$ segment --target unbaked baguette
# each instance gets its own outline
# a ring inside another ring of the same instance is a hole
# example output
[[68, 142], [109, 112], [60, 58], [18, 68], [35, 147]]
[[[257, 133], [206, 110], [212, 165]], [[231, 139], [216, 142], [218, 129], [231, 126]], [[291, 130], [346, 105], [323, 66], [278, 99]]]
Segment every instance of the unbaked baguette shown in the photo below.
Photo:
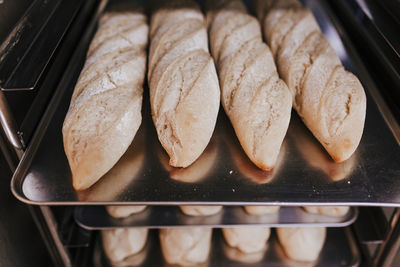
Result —
[[321, 32], [319, 27], [311, 11], [305, 7], [304, 9], [298, 1], [275, 0], [277, 1], [258, 1], [256, 5], [260, 18], [263, 22], [264, 36], [270, 46], [278, 67], [279, 72], [293, 94], [293, 106], [309, 129], [336, 162], [341, 162], [349, 158], [355, 151], [360, 141], [363, 132], [366, 109], [366, 98], [364, 90], [356, 76], [345, 70], [335, 52]]
[[290, 258], [294, 260], [301, 261], [315, 261], [318, 257], [323, 246], [325, 242], [326, 236], [326, 228], [322, 227], [285, 227], [283, 228], [277, 228], [277, 235], [280, 243], [286, 255]]
[[186, 266], [191, 266], [206, 262], [210, 252], [212, 233], [212, 228], [165, 228], [160, 230], [160, 239], [161, 247], [164, 258], [168, 264]]
[[326, 215], [329, 216], [337, 217], [341, 217], [345, 215], [349, 212], [350, 208], [349, 206], [304, 206], [303, 208], [309, 213]]
[[252, 215], [258, 215], [273, 214], [278, 213], [280, 209], [280, 206], [244, 206], [245, 211], [249, 214]]
[[192, 216], [208, 216], [213, 215], [220, 212], [222, 210], [222, 206], [189, 206], [185, 205], [187, 206], [179, 206], [182, 212], [187, 215]]
[[64, 147], [72, 173], [73, 185], [75, 189], [80, 190], [88, 188], [100, 179], [106, 172], [110, 170], [121, 157], [130, 145], [141, 123], [142, 89], [145, 74], [146, 56], [146, 48], [148, 36], [148, 27], [144, 13], [130, 7], [124, 11], [115, 11], [106, 13], [101, 17], [98, 30], [89, 48], [85, 64], [74, 90], [69, 109], [62, 128]]
[[241, 251], [245, 253], [253, 253], [261, 251], [265, 249], [270, 235], [270, 228], [264, 227], [254, 227], [250, 228], [222, 228], [223, 235], [227, 243], [232, 247], [238, 248]]
[[147, 206], [143, 205], [139, 205], [137, 206], [106, 206], [107, 213], [110, 215], [115, 218], [124, 218], [128, 217], [133, 214], [143, 212], [141, 211], [145, 210]]
[[149, 58], [148, 78], [150, 89], [150, 97], [152, 116], [160, 142], [170, 157], [169, 164], [175, 167], [186, 167], [193, 163], [202, 153], [209, 142], [215, 127], [219, 106], [219, 100], [220, 94], [218, 80], [213, 60], [209, 54], [207, 35], [204, 18], [197, 4], [190, 0], [177, 0], [175, 1], [164, 1], [152, 14], [150, 27], [151, 39]]
[[291, 95], [286, 85], [279, 77], [269, 48], [263, 41], [260, 26], [257, 19], [247, 14], [246, 9], [241, 1], [232, 1], [221, 0], [217, 1], [209, 1], [207, 16], [207, 20], [209, 24], [209, 31], [211, 51], [217, 66], [221, 90], [221, 99], [223, 107], [231, 122], [242, 147], [249, 158], [255, 165], [264, 170], [269, 170], [274, 167], [284, 138], [288, 127], [291, 111]]
[[146, 243], [148, 234], [148, 229], [142, 228], [118, 228], [120, 229], [104, 230], [102, 232], [102, 238], [104, 250], [106, 255], [112, 262], [117, 263], [125, 259], [130, 256], [135, 254], [141, 251], [144, 247]]

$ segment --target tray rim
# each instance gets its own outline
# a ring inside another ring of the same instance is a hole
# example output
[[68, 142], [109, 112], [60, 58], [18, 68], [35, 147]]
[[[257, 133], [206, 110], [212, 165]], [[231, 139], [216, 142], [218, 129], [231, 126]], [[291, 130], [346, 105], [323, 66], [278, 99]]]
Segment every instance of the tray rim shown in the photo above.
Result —
[[[239, 223], [226, 225], [222, 224], [208, 225], [196, 224], [192, 224], [170, 225], [161, 227], [159, 226], [115, 226], [95, 227], [85, 224], [80, 220], [78, 219], [87, 206], [77, 206], [74, 210], [74, 219], [77, 224], [81, 227], [87, 230], [108, 230], [122, 228], [141, 228], [150, 229], [173, 228], [190, 228], [194, 227], [199, 228], [210, 228], [217, 229], [226, 227], [233, 228], [239, 228], [244, 227], [248, 228], [257, 227], [267, 227], [274, 228], [281, 227], [279, 228], [288, 227], [316, 227], [339, 228], [346, 227], [351, 225], [357, 220], [359, 213], [358, 207], [351, 207], [347, 214], [341, 217], [350, 217], [346, 220], [341, 222], [318, 223], [292, 223], [288, 224], [272, 223], [259, 223], [245, 224]], [[326, 215], [318, 214], [314, 214], [310, 213], [310, 215], [315, 216], [326, 218], [331, 217]], [[292, 206], [290, 207], [282, 207], [285, 208], [290, 208], [301, 209], [301, 207], [296, 207]], [[194, 216], [185, 215], [189, 217], [193, 217]], [[198, 216], [201, 217], [207, 217], [205, 216]], [[336, 216], [331, 218], [337, 218]], [[134, 216], [135, 214], [130, 215]], [[258, 215], [254, 215], [255, 217]], [[110, 215], [107, 216], [111, 217]]]

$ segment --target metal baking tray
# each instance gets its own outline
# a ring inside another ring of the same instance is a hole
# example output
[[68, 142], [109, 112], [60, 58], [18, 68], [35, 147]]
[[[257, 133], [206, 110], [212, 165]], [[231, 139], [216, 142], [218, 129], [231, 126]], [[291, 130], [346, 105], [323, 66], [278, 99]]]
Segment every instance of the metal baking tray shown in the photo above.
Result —
[[125, 227], [142, 227], [151, 229], [156, 228], [189, 227], [203, 227], [212, 228], [235, 227], [255, 227], [259, 226], [278, 227], [306, 227], [310, 226], [329, 227], [344, 227], [350, 225], [357, 219], [358, 211], [357, 207], [352, 207], [346, 215], [339, 217], [335, 217], [317, 214], [313, 214], [306, 212], [302, 207], [282, 207], [277, 213], [262, 215], [248, 215], [243, 208], [239, 206], [224, 206], [220, 212], [214, 215], [206, 216], [191, 216], [185, 215], [177, 206], [153, 206], [147, 207], [144, 211], [125, 218], [114, 218], [108, 214], [104, 206], [81, 206], [75, 208], [75, 221], [82, 227], [88, 230], [100, 230]]
[[365, 70], [341, 26], [332, 14], [324, 1], [309, 0], [305, 2], [313, 11], [325, 35], [333, 46], [346, 68], [357, 74], [363, 84], [367, 94], [367, 113], [364, 133], [360, 144], [354, 155], [347, 161], [339, 164], [333, 162], [294, 112], [275, 168], [269, 172], [261, 171], [250, 162], [242, 150], [227, 117], [221, 107], [213, 137], [202, 156], [191, 166], [185, 169], [171, 168], [168, 164], [168, 159], [159, 142], [151, 119], [148, 95], [148, 88], [145, 87], [143, 107], [143, 122], [131, 146], [115, 167], [90, 189], [83, 191], [75, 191], [72, 186], [71, 174], [63, 148], [61, 129], [75, 83], [85, 59], [86, 48], [95, 29], [88, 30], [81, 40], [86, 40], [77, 49], [62, 81], [13, 177], [11, 184], [12, 191], [17, 198], [26, 203], [44, 205], [182, 205], [278, 205], [282, 206], [333, 205], [400, 206], [400, 170], [399, 127], [380, 96], [378, 89]]
[[[251, 267], [266, 266], [286, 266], [298, 267], [313, 266], [358, 266], [360, 263], [360, 255], [351, 232], [349, 228], [328, 228], [326, 241], [318, 259], [314, 262], [299, 262], [288, 259], [284, 253], [280, 245], [274, 232], [269, 239], [267, 248], [265, 252], [257, 253], [246, 256], [237, 252], [237, 250], [229, 247], [225, 242], [220, 230], [214, 230], [210, 256], [207, 262], [196, 266], [209, 267], [223, 267], [227, 266], [232, 267], [253, 266]], [[143, 250], [139, 253], [127, 259], [128, 266], [171, 266], [164, 262], [158, 238], [158, 231], [152, 229], [149, 234], [148, 242]], [[108, 267], [112, 266], [106, 257], [103, 250], [100, 235], [98, 235], [93, 253], [93, 266], [100, 267]]]

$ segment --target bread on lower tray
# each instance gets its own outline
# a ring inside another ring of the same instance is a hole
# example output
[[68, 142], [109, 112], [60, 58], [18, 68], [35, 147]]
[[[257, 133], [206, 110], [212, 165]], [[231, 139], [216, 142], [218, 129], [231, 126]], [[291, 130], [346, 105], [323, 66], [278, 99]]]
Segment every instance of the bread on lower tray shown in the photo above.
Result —
[[100, 19], [98, 30], [92, 41], [88, 51], [86, 61], [75, 87], [68, 112], [65, 118], [62, 130], [63, 136], [64, 148], [72, 173], [73, 187], [78, 190], [86, 189], [95, 183], [108, 171], [112, 168], [125, 152], [131, 143], [141, 123], [142, 89], [145, 74], [148, 27], [146, 23], [146, 17], [141, 10], [132, 5], [127, 7], [122, 11], [108, 11]]
[[349, 212], [350, 208], [349, 206], [304, 206], [305, 211], [309, 212], [310, 213], [319, 214], [336, 217], [341, 217], [345, 215]]
[[301, 6], [300, 2], [294, 1], [280, 0], [276, 1], [256, 1], [256, 7], [263, 26], [265, 39], [270, 46], [273, 55], [277, 64], [280, 75], [287, 84], [293, 95], [293, 106], [304, 122], [330, 155], [337, 162], [341, 162], [349, 158], [357, 148], [362, 136], [366, 112], [366, 97], [363, 87], [357, 77], [344, 69], [339, 58], [322, 33], [311, 11]]
[[257, 252], [250, 253], [246, 253], [242, 251], [237, 248], [229, 246], [229, 245], [224, 242], [222, 244], [222, 249], [224, 253], [227, 258], [233, 261], [250, 264], [259, 262], [264, 258], [265, 252], [266, 251], [262, 250]]
[[174, 1], [158, 1], [152, 13], [150, 27], [150, 42], [148, 78], [152, 116], [159, 140], [170, 157], [169, 164], [175, 167], [188, 167], [201, 155], [209, 142], [214, 130], [218, 113], [220, 93], [218, 79], [214, 63], [208, 51], [208, 41], [204, 18], [199, 7], [193, 0], [176, 0]]
[[245, 211], [249, 214], [252, 215], [258, 215], [273, 214], [279, 212], [280, 208], [280, 206], [244, 206]]
[[128, 217], [133, 214], [141, 212], [148, 206], [142, 205], [138, 206], [106, 206], [106, 211], [107, 209], [108, 214], [115, 218], [124, 218]]
[[321, 250], [324, 244], [326, 237], [326, 228], [322, 227], [299, 227], [289, 228], [283, 227], [285, 228], [277, 228], [277, 233], [279, 241], [286, 255], [291, 259], [299, 261], [315, 261], [319, 256]]
[[122, 261], [130, 256], [140, 252], [146, 244], [148, 233], [148, 229], [140, 228], [117, 228], [119, 229], [107, 230], [102, 230], [102, 240], [105, 253], [109, 260], [116, 263]]
[[231, 122], [242, 147], [252, 162], [263, 170], [271, 170], [275, 165], [282, 142], [286, 134], [290, 118], [292, 102], [289, 90], [284, 82], [279, 78], [270, 49], [263, 41], [260, 25], [257, 19], [247, 14], [246, 8], [241, 1], [231, 1], [220, 0], [216, 1], [208, 1], [207, 21], [209, 25], [210, 47], [217, 67], [221, 89], [221, 101], [225, 111]]
[[164, 229], [160, 229], [160, 239], [163, 256], [167, 263], [181, 265], [193, 265], [206, 262], [209, 256], [211, 244], [212, 230], [211, 228], [169, 228]]
[[222, 228], [223, 235], [228, 245], [232, 247], [236, 248], [245, 253], [253, 253], [263, 251], [266, 247], [270, 234], [270, 228], [264, 227], [254, 227], [250, 228]]
[[194, 216], [206, 216], [213, 215], [221, 211], [222, 210], [222, 206], [190, 206], [184, 205], [186, 206], [179, 206], [182, 212], [187, 215]]

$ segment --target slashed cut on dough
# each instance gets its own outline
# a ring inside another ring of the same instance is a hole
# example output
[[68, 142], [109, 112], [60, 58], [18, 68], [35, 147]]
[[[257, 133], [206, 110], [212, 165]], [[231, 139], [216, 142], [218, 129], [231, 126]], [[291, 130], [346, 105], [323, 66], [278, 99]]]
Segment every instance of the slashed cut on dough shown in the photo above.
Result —
[[220, 96], [218, 79], [214, 63], [208, 51], [208, 41], [204, 18], [197, 4], [190, 0], [175, 0], [171, 1], [158, 1], [152, 13], [150, 27], [150, 44], [148, 76], [152, 116], [160, 142], [170, 157], [169, 164], [175, 167], [188, 167], [201, 155], [209, 142], [214, 130], [218, 113]]
[[141, 123], [142, 89], [145, 74], [146, 58], [146, 49], [148, 37], [148, 27], [145, 16], [140, 8], [133, 4], [125, 7], [106, 12], [100, 19], [98, 30], [89, 48], [86, 61], [73, 93], [69, 109], [62, 128], [64, 148], [72, 173], [73, 187], [78, 190], [82, 190], [91, 186], [113, 167], [125, 152], [131, 143]]

